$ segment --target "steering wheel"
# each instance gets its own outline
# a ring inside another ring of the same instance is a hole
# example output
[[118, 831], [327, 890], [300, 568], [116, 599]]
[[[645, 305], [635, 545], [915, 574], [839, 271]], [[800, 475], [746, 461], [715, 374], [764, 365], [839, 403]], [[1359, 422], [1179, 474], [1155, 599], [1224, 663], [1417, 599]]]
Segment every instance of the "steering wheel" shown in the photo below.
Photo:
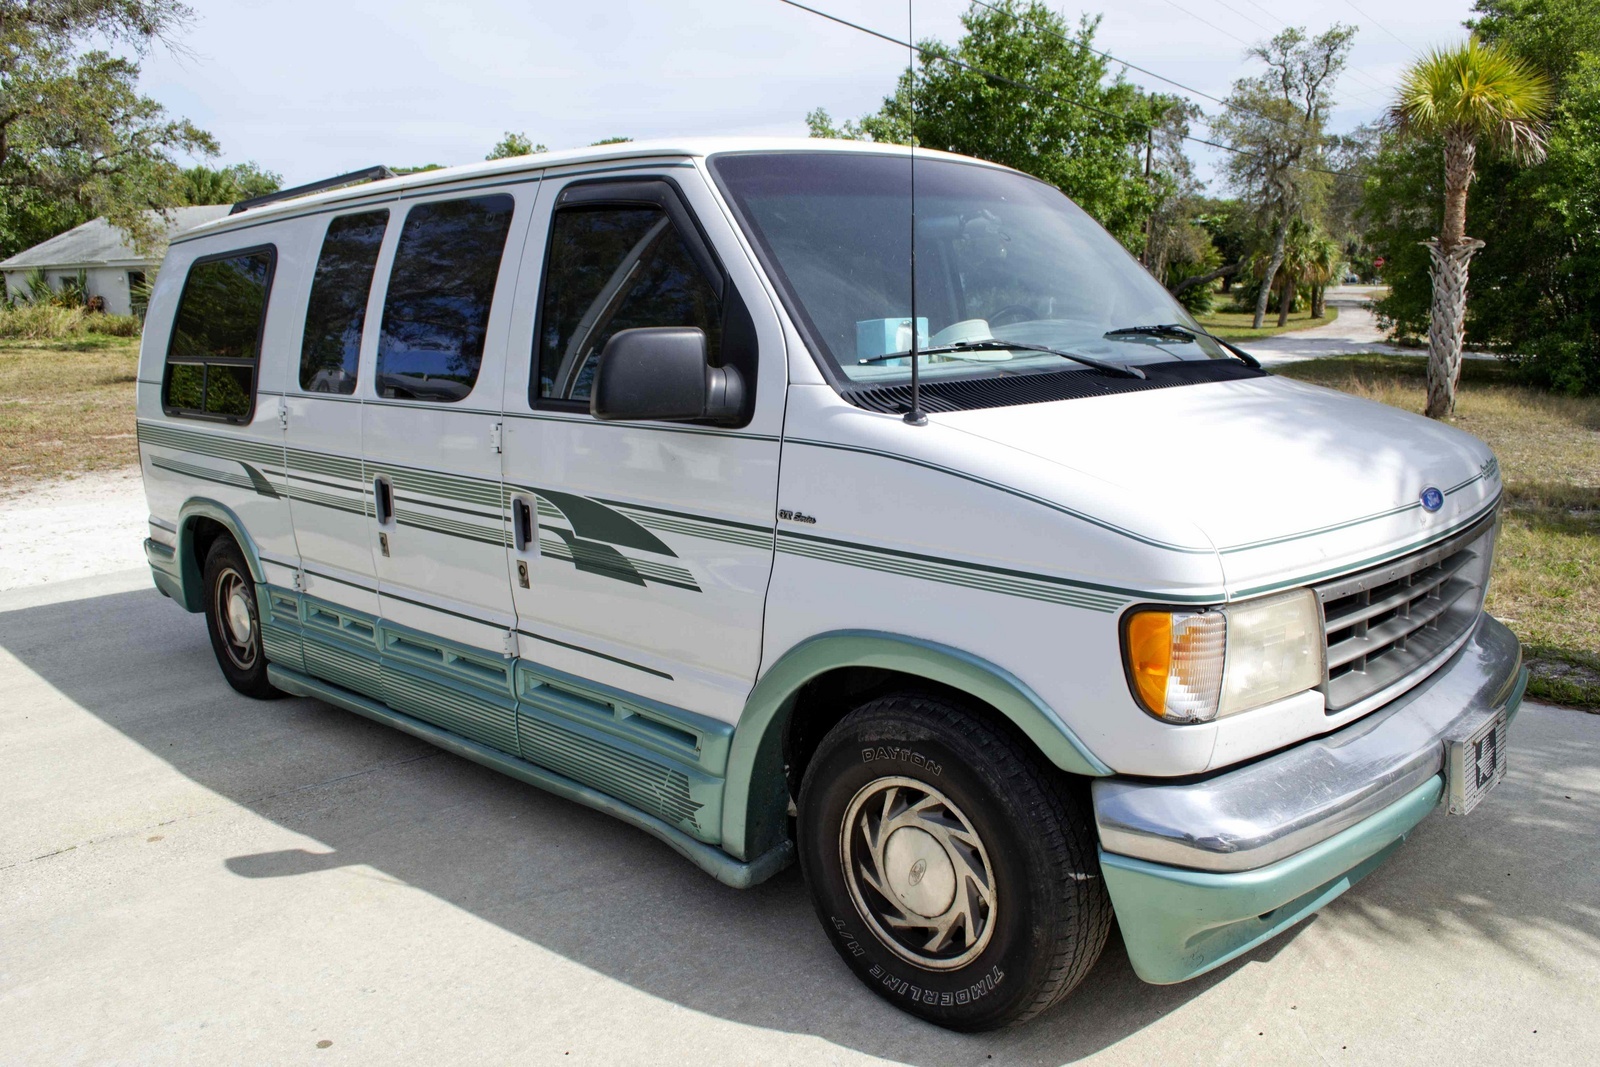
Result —
[[1005, 306], [986, 316], [991, 327], [1008, 325], [1018, 322], [1027, 321], [1038, 318], [1037, 312], [1029, 306], [1015, 303]]

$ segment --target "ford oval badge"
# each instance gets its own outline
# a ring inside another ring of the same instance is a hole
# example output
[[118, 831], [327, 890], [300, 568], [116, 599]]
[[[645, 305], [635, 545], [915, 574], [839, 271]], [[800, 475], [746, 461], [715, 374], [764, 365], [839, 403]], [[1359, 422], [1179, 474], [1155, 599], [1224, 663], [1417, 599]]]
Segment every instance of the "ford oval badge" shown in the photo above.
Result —
[[1423, 508], [1430, 513], [1439, 511], [1444, 501], [1443, 493], [1437, 487], [1429, 486], [1421, 493], [1420, 501]]

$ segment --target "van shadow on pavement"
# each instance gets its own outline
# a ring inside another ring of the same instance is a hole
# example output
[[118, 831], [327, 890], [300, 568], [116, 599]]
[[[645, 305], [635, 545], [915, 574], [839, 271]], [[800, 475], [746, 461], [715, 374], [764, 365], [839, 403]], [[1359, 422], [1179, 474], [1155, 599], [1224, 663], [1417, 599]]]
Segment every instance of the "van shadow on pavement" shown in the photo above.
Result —
[[[1075, 1060], [1122, 1040], [1199, 996], [1238, 969], [1268, 961], [1297, 935], [1292, 932], [1217, 972], [1178, 987], [1149, 987], [1134, 977], [1118, 936], [1077, 994], [1054, 1011], [1018, 1030], [969, 1037], [947, 1033], [900, 1014], [859, 985], [825, 941], [795, 868], [750, 891], [727, 890], [639, 831], [341, 710], [311, 700], [250, 701], [229, 690], [216, 668], [202, 622], [149, 590], [0, 613], [0, 644], [68, 698], [196, 783], [294, 832], [324, 843], [324, 851], [296, 849], [217, 858], [234, 876], [270, 881], [361, 863], [597, 972], [682, 1007], [753, 1026], [813, 1035], [862, 1052], [922, 1064], [968, 1063], [988, 1052]], [[1519, 743], [1512, 760], [1541, 770], [1535, 782], [1507, 782], [1518, 803], [1485, 805], [1479, 820], [1432, 820], [1409, 848], [1335, 905], [1367, 917], [1372, 941], [1417, 936], [1416, 927], [1450, 916], [1515, 949], [1518, 924], [1570, 929], [1600, 939], [1600, 914], [1583, 906], [1593, 865], [1551, 850], [1551, 840], [1593, 840], [1581, 809], [1561, 794], [1562, 771], [1595, 763], [1596, 749], [1532, 751]], [[1507, 871], [1518, 871], [1519, 894], [1504, 894]], [[516, 981], [516, 975], [483, 975], [485, 982]]]

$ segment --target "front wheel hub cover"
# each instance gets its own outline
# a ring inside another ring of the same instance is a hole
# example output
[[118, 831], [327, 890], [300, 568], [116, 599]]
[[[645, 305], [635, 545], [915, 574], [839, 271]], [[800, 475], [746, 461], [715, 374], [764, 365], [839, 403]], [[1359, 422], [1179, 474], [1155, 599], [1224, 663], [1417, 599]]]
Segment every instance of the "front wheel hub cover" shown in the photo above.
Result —
[[253, 634], [253, 625], [248, 601], [241, 589], [234, 589], [228, 599], [227, 606], [227, 621], [235, 641], [242, 645], [249, 642]]
[[968, 818], [952, 800], [936, 788], [915, 779], [897, 776], [876, 779], [860, 789], [850, 802], [840, 828], [840, 858], [848, 890], [864, 921], [884, 945], [904, 960], [930, 970], [953, 970], [969, 964], [987, 947], [995, 928], [998, 901], [993, 870], [986, 847]]

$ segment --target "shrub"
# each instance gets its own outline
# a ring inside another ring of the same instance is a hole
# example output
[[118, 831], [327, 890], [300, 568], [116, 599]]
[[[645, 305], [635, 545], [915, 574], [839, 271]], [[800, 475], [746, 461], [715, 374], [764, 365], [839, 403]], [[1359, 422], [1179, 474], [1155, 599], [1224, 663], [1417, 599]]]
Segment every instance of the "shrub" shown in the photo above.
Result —
[[69, 339], [95, 334], [123, 337], [138, 337], [143, 324], [139, 317], [91, 313], [81, 307], [61, 307], [46, 303], [19, 303], [10, 307], [0, 308], [0, 339], [37, 341]]
[[139, 337], [142, 331], [143, 319], [136, 315], [94, 314], [87, 317], [86, 321], [87, 329], [98, 334], [121, 337]]

